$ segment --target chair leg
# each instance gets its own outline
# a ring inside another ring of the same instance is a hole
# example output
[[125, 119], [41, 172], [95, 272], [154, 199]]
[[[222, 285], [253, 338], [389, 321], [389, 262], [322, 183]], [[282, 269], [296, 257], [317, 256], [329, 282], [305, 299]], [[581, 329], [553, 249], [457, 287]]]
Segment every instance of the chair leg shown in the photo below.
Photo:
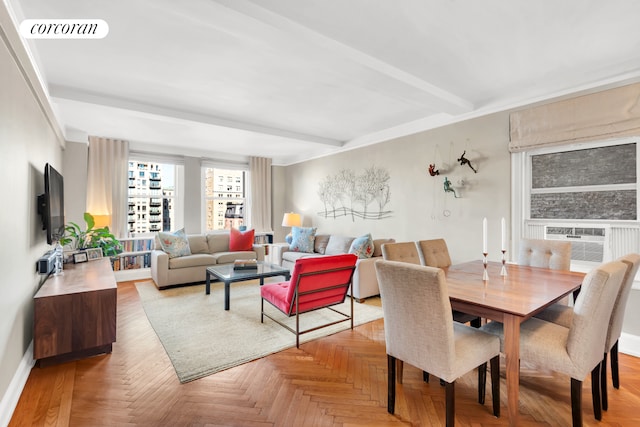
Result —
[[618, 339], [613, 346], [610, 351], [611, 365], [611, 369], [612, 381], [614, 388], [619, 389], [620, 386], [619, 381], [618, 357]]
[[396, 365], [397, 373], [396, 378], [397, 376], [397, 382], [400, 384], [404, 383], [403, 382], [403, 370], [404, 362], [401, 360], [397, 359]]
[[476, 318], [470, 321], [470, 326], [474, 327], [475, 328], [480, 328], [481, 326], [481, 318], [479, 317]]
[[486, 376], [487, 364], [486, 362], [478, 366], [478, 402], [483, 406], [485, 402], [486, 380]]
[[395, 392], [396, 386], [395, 382], [396, 374], [396, 358], [392, 356], [387, 354], [388, 368], [388, 413], [394, 414], [395, 406]]
[[573, 427], [582, 427], [582, 415], [581, 411], [582, 393], [582, 381], [571, 378], [571, 397], [572, 415], [572, 419]]
[[600, 371], [601, 363], [598, 363], [591, 372], [592, 390], [592, 397], [594, 416], [596, 420], [600, 421], [602, 418], [601, 388], [600, 385]]
[[500, 360], [499, 356], [496, 356], [490, 360], [491, 377], [492, 387], [492, 393], [493, 413], [495, 417], [500, 417]]
[[452, 383], [445, 382], [446, 406], [446, 427], [453, 427], [455, 424], [455, 381], [451, 382]]
[[428, 372], [427, 371], [423, 371], [423, 381], [427, 383], [429, 383], [429, 376], [430, 376]]
[[261, 298], [261, 323], [264, 323], [264, 299]]
[[607, 381], [606, 377], [607, 369], [607, 354], [605, 353], [602, 361], [600, 365], [600, 379], [601, 401], [603, 410], [608, 410], [608, 402]]

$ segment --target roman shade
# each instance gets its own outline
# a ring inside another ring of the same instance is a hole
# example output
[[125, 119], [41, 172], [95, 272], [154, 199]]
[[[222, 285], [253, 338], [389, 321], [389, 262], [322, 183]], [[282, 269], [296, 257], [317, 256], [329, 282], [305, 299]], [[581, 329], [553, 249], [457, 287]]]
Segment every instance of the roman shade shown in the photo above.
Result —
[[640, 134], [640, 83], [620, 87], [539, 106], [512, 113], [510, 117], [510, 135], [509, 152], [519, 152], [544, 147], [578, 142], [609, 139]]

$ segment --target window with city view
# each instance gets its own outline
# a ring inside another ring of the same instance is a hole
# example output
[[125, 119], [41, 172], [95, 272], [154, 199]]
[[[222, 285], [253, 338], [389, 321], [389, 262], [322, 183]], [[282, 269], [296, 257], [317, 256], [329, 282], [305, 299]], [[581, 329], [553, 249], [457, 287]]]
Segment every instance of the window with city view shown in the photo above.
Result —
[[176, 174], [178, 168], [183, 166], [130, 159], [128, 169], [128, 201], [127, 230], [130, 237], [142, 236], [159, 231], [171, 231], [180, 225], [176, 223]]
[[206, 231], [221, 230], [237, 228], [245, 224], [246, 190], [246, 171], [240, 170], [205, 167], [203, 170], [205, 201], [205, 225]]

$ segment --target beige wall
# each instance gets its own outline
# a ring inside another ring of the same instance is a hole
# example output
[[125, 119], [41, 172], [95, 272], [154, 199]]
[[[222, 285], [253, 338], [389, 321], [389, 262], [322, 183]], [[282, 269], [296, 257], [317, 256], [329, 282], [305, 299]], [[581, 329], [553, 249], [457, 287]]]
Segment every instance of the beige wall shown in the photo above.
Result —
[[[285, 211], [293, 210], [304, 215], [304, 225], [318, 227], [318, 232], [356, 236], [371, 232], [374, 238], [392, 237], [399, 241], [415, 240], [442, 237], [446, 239], [454, 263], [481, 258], [482, 237], [481, 224], [482, 218], [487, 217], [489, 222], [489, 259], [500, 260], [500, 217], [505, 218], [510, 229], [511, 180], [509, 142], [509, 113], [505, 112], [467, 121], [347, 152], [278, 169], [274, 174], [274, 186], [278, 187], [274, 195], [275, 241], [282, 241], [289, 230], [281, 228], [279, 221]], [[382, 220], [353, 220], [349, 218], [327, 219], [317, 214], [324, 209], [317, 193], [320, 180], [343, 169], [351, 169], [357, 173], [370, 166], [384, 167], [390, 173], [392, 218]], [[640, 290], [633, 289], [631, 293], [625, 315], [624, 333], [640, 337]], [[443, 175], [447, 175], [456, 188], [460, 178], [467, 182], [460, 190], [461, 198], [457, 199], [443, 191]], [[476, 175], [469, 169], [458, 165], [456, 161], [463, 149], [478, 171]], [[434, 163], [442, 171], [448, 172], [432, 178], [427, 171], [429, 163]], [[518, 257], [508, 253], [508, 259], [514, 260]], [[445, 216], [444, 211], [450, 211], [450, 216]]]
[[[32, 339], [33, 317], [33, 296], [38, 289], [42, 278], [35, 271], [36, 260], [51, 248], [46, 242], [46, 236], [41, 227], [41, 219], [37, 212], [36, 196], [44, 192], [44, 166], [48, 162], [64, 175], [61, 145], [16, 62], [4, 37], [0, 37], [0, 126], [0, 179], [5, 206], [0, 211], [0, 235], [4, 236], [3, 243], [0, 247], [0, 332], [0, 398], [4, 399]], [[0, 425], [5, 414], [0, 407]]]
[[[290, 166], [285, 171], [286, 195], [282, 204], [285, 208], [303, 214], [305, 225], [318, 227], [318, 232], [335, 233], [354, 236], [370, 232], [374, 238], [392, 237], [399, 241], [442, 237], [447, 239], [454, 263], [480, 258], [482, 247], [482, 218], [487, 217], [489, 224], [489, 259], [500, 260], [500, 220], [503, 216], [509, 224], [510, 204], [510, 156], [508, 150], [508, 113], [500, 113], [413, 135], [343, 153]], [[328, 175], [334, 175], [342, 169], [350, 169], [359, 175], [370, 166], [385, 168], [390, 176], [391, 197], [388, 208], [393, 211], [391, 218], [379, 220], [353, 220], [349, 217], [325, 218], [319, 214], [324, 208], [318, 194], [318, 184]], [[461, 197], [455, 199], [452, 193], [444, 193], [443, 182], [446, 175]], [[461, 166], [456, 160], [464, 152], [479, 173], [475, 173], [467, 166]], [[442, 174], [434, 177], [428, 174], [429, 163], [436, 163]], [[274, 218], [282, 217], [282, 212], [274, 212]]]

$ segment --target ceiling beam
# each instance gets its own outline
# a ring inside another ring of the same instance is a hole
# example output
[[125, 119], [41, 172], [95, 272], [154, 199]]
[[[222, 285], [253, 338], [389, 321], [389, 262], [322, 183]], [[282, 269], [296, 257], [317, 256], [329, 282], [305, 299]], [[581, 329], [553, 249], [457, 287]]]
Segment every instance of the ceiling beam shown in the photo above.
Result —
[[216, 2], [232, 10], [255, 19], [286, 33], [288, 37], [299, 39], [303, 38], [309, 42], [333, 52], [348, 60], [352, 61], [393, 79], [423, 92], [430, 96], [438, 109], [445, 113], [454, 115], [472, 112], [475, 108], [472, 102], [456, 95], [401, 69], [329, 37], [247, 0], [216, 0]]
[[345, 143], [339, 140], [311, 135], [239, 121], [203, 114], [172, 109], [125, 99], [84, 91], [74, 88], [64, 86], [50, 85], [49, 90], [50, 96], [57, 99], [74, 101], [106, 107], [136, 112], [141, 114], [158, 117], [168, 120], [173, 120], [193, 122], [260, 134], [325, 145], [340, 147]]

